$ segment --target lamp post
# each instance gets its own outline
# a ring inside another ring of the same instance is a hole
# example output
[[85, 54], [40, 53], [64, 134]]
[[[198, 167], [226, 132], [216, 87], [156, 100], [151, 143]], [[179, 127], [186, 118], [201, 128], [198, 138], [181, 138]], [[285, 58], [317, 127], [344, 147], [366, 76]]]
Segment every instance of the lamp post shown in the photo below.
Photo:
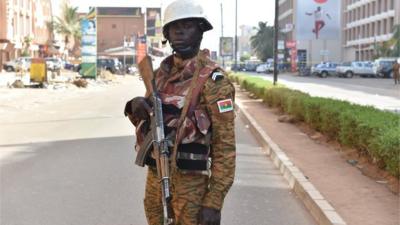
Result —
[[278, 40], [279, 26], [278, 22], [279, 8], [279, 1], [277, 0], [275, 0], [275, 12], [274, 37], [274, 75], [273, 84], [275, 85], [277, 84], [278, 74], [277, 62], [278, 60]]
[[[223, 30], [224, 29], [223, 26], [223, 6], [222, 1], [220, 5], [221, 9], [221, 35], [222, 39], [224, 37]], [[225, 59], [224, 61], [225, 56], [221, 56], [223, 55], [220, 53], [222, 60], [222, 67], [225, 68]]]
[[235, 60], [234, 58], [235, 66], [235, 72], [237, 69], [237, 52], [238, 44], [237, 29], [237, 8], [238, 2], [239, 1], [235, 0], [235, 48], [234, 48], [235, 50], [234, 54]]

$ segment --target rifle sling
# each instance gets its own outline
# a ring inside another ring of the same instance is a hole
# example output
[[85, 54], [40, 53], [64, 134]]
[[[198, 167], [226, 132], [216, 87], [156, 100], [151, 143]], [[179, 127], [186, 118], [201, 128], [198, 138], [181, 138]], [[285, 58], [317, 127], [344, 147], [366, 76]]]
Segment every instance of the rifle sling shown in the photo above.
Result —
[[[200, 60], [201, 56], [199, 55], [198, 54], [196, 61], [196, 66], [192, 81], [190, 86], [189, 91], [185, 98], [185, 103], [182, 112], [178, 121], [177, 131], [176, 134], [175, 141], [173, 149], [171, 161], [172, 161], [172, 168], [177, 168], [176, 162], [177, 152], [178, 147], [182, 130], [182, 126], [189, 109], [190, 106], [192, 102], [191, 100], [192, 100], [193, 91], [196, 87], [200, 72], [200, 65], [201, 61]], [[197, 92], [201, 89], [196, 89]]]

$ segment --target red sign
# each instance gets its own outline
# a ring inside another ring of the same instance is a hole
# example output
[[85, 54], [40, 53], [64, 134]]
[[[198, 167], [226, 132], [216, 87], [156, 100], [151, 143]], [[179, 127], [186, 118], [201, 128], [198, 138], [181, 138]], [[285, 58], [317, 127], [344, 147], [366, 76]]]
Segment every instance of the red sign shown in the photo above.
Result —
[[296, 41], [286, 41], [286, 48], [296, 48]]
[[296, 48], [292, 48], [291, 51], [291, 70], [292, 72], [296, 72], [297, 70], [297, 50]]
[[147, 53], [146, 36], [142, 36], [137, 39], [136, 48], [136, 62], [138, 63], [145, 57]]
[[327, 2], [329, 0], [314, 0], [316, 3], [323, 4]]

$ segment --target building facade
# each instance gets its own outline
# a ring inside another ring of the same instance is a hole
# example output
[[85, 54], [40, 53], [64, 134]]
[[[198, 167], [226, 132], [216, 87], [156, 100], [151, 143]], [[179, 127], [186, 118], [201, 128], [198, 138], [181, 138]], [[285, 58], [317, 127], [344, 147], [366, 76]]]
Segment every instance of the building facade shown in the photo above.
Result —
[[41, 53], [41, 49], [44, 49], [48, 42], [50, 35], [47, 28], [47, 23], [52, 19], [51, 4], [51, 0], [1, 0], [0, 5], [0, 66], [3, 67], [3, 63], [10, 60], [22, 56], [20, 55], [33, 56], [39, 56]]
[[250, 42], [251, 36], [252, 36], [256, 35], [257, 31], [253, 26], [243, 25], [241, 25], [240, 28], [240, 35], [238, 38], [238, 46], [239, 56], [248, 55], [252, 55], [254, 52], [251, 46], [251, 40]]
[[98, 44], [97, 42], [98, 53], [101, 54], [107, 50], [124, 46], [124, 40], [129, 42], [131, 38], [136, 36], [145, 34], [145, 18], [144, 13], [141, 12], [141, 8], [137, 7], [97, 7], [97, 30]]
[[[280, 59], [292, 65], [292, 70], [296, 69], [295, 63], [296, 64], [300, 62], [309, 65], [315, 64], [324, 61], [341, 61], [342, 55], [342, 39], [340, 31], [340, 25], [337, 26], [337, 32], [331, 32], [331, 35], [323, 37], [316, 37], [311, 33], [316, 31], [310, 28], [307, 35], [304, 35], [305, 30], [299, 29], [303, 25], [305, 20], [313, 20], [316, 15], [310, 15], [317, 11], [307, 11], [304, 7], [306, 1], [300, 2], [296, 0], [279, 0], [279, 15], [278, 20], [280, 31], [281, 31], [279, 39], [284, 41], [283, 49], [281, 49]], [[330, 18], [325, 20], [327, 24], [332, 20], [331, 16], [327, 16]], [[337, 19], [341, 20], [339, 15]], [[314, 21], [313, 21], [311, 26], [313, 26]], [[306, 36], [309, 38], [302, 38]]]
[[376, 46], [392, 38], [394, 25], [400, 24], [400, 0], [342, 0], [343, 20], [344, 18], [343, 27], [343, 61], [356, 60], [373, 60], [376, 54]]
[[[400, 0], [330, 0], [324, 2], [335, 2], [340, 3], [339, 9], [341, 18], [339, 31], [336, 38], [303, 40], [299, 37], [304, 35], [299, 30], [299, 28], [307, 17], [305, 14], [312, 14], [310, 13], [298, 12], [302, 10], [299, 5], [304, 3], [297, 0], [279, 0], [279, 25], [281, 33], [280, 39], [285, 41], [285, 43], [289, 43], [290, 47], [296, 46], [296, 57], [291, 57], [292, 49], [288, 49], [286, 44], [285, 57], [289, 60], [305, 58], [308, 65], [317, 63], [323, 61], [334, 61], [338, 62], [360, 60], [373, 60], [376, 56], [376, 47], [392, 38], [395, 25], [400, 24]], [[331, 18], [327, 18], [324, 22], [329, 23]], [[317, 1], [311, 3], [318, 6], [324, 4], [316, 4]]]

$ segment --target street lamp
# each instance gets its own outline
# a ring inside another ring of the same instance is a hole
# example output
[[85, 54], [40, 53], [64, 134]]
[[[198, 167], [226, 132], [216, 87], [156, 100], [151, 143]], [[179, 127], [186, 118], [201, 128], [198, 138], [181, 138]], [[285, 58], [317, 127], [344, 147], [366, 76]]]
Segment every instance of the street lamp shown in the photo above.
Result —
[[275, 85], [277, 84], [278, 74], [277, 62], [278, 60], [278, 40], [279, 26], [278, 22], [279, 8], [279, 1], [277, 0], [275, 0], [275, 12], [274, 37], [274, 75], [273, 84]]
[[239, 1], [235, 0], [235, 50], [234, 54], [235, 60], [234, 58], [235, 66], [235, 72], [237, 69], [237, 51], [238, 45], [237, 41], [238, 43], [237, 28], [237, 8], [238, 2]]

